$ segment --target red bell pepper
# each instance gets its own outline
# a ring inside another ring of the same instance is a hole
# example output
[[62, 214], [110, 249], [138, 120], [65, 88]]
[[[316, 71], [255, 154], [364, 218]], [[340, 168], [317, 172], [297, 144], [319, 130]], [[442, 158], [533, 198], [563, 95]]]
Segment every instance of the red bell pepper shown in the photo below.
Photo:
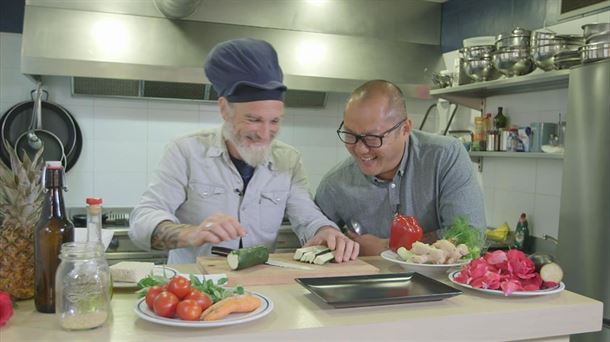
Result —
[[392, 222], [390, 235], [389, 246], [392, 251], [396, 252], [398, 248], [403, 247], [410, 251], [413, 243], [422, 239], [423, 235], [423, 230], [414, 216], [405, 216], [398, 214], [396, 214]]

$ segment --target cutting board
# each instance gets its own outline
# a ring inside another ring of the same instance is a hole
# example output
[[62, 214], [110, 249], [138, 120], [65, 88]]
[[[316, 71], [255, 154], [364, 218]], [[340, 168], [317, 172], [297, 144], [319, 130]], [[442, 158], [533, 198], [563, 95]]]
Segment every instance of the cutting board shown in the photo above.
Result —
[[232, 271], [229, 267], [226, 261], [226, 257], [213, 256], [207, 257], [198, 257], [197, 262], [202, 268], [205, 274], [214, 274], [223, 273], [228, 276], [228, 286], [244, 285], [294, 284], [294, 278], [304, 278], [334, 276], [343, 276], [375, 274], [379, 272], [378, 268], [363, 261], [358, 259], [343, 263], [329, 263], [322, 265], [314, 265], [293, 260], [293, 253], [279, 253], [275, 254], [270, 254], [270, 259], [292, 263], [312, 268], [309, 270], [305, 270], [274, 266], [263, 264], [236, 271]]

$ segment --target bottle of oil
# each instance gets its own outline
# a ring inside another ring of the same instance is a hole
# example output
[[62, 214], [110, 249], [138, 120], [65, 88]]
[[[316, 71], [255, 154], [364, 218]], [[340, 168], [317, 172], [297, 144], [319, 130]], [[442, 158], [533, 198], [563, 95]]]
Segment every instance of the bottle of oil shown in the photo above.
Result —
[[493, 121], [495, 131], [496, 130], [504, 129], [507, 127], [508, 119], [503, 113], [503, 107], [498, 107], [498, 112], [494, 118]]
[[74, 242], [74, 227], [71, 221], [67, 217], [63, 199], [64, 183], [64, 169], [60, 162], [51, 161], [46, 163], [42, 179], [45, 188], [46, 196], [43, 206], [41, 220], [37, 227], [34, 238], [35, 250], [35, 304], [37, 311], [45, 313], [55, 313], [55, 282], [56, 272], [60, 262], [59, 257], [62, 243]]
[[528, 253], [529, 245], [528, 246], [529, 239], [529, 231], [527, 219], [525, 213], [522, 213], [517, 224], [515, 231], [514, 248], [521, 250]]

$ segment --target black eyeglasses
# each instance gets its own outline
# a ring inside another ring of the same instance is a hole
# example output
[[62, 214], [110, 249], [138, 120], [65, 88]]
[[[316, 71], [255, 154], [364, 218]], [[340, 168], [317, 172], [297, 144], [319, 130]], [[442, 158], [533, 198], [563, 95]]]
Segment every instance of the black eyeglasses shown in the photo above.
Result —
[[336, 131], [341, 141], [347, 144], [356, 144], [360, 139], [364, 145], [370, 148], [377, 148], [381, 147], [383, 143], [383, 139], [393, 131], [400, 127], [407, 119], [403, 119], [394, 126], [384, 132], [380, 135], [364, 134], [356, 134], [349, 132], [341, 130], [344, 124], [343, 121]]

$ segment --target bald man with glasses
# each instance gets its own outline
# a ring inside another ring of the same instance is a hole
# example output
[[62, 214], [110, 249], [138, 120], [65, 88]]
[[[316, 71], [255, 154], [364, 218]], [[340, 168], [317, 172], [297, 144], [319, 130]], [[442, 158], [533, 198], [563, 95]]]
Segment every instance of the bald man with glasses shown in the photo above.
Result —
[[407, 114], [404, 96], [397, 86], [387, 81], [375, 80], [367, 82], [355, 90], [347, 101], [343, 121], [336, 132], [352, 156], [336, 166], [325, 175], [317, 190], [315, 200], [325, 215], [340, 226], [352, 226], [357, 222], [361, 229], [360, 234], [348, 233], [352, 239], [360, 244], [360, 255], [378, 255], [387, 248], [391, 222], [395, 213], [416, 217], [424, 230], [424, 242], [434, 242], [458, 215], [467, 217], [472, 225], [484, 231], [486, 227], [482, 192], [476, 180], [474, 170], [467, 152], [457, 139], [414, 130]]

